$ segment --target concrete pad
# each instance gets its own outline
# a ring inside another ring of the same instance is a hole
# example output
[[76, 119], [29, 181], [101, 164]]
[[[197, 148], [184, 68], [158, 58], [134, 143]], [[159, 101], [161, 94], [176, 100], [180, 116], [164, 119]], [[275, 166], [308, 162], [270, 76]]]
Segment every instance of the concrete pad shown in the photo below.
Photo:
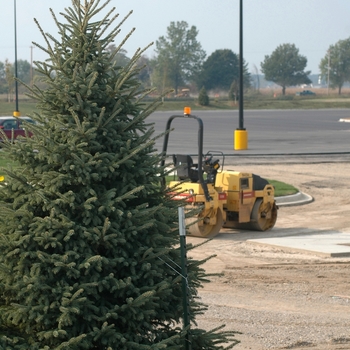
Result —
[[344, 233], [336, 231], [327, 231], [323, 233], [306, 234], [287, 236], [256, 239], [249, 239], [248, 242], [260, 244], [264, 244], [286, 248], [301, 252], [309, 252], [318, 255], [333, 257], [350, 257], [350, 233]]

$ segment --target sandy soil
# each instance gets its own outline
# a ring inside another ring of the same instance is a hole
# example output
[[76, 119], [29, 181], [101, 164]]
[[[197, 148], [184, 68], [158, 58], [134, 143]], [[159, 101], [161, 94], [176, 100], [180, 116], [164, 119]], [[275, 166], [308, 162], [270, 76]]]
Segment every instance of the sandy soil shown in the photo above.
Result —
[[[223, 274], [212, 278], [212, 282], [199, 291], [203, 302], [208, 305], [208, 311], [198, 319], [200, 327], [211, 329], [222, 324], [226, 325], [225, 329], [241, 332], [236, 338], [242, 342], [233, 348], [238, 350], [291, 349], [299, 350], [312, 349], [350, 349], [350, 258], [337, 258], [325, 257], [247, 242], [252, 234], [246, 234], [242, 231], [224, 230], [211, 241], [188, 252], [188, 255], [199, 259], [215, 254], [217, 255], [205, 264], [206, 272]], [[267, 178], [283, 181], [291, 184], [314, 197], [314, 202], [306, 205], [280, 208], [277, 223], [272, 232], [283, 230], [289, 230], [294, 233], [298, 230], [311, 229], [318, 233], [329, 230], [336, 230], [350, 234], [350, 161], [336, 162], [331, 161], [319, 163], [288, 164], [272, 163], [265, 165], [258, 164], [242, 166], [236, 169], [253, 172]], [[200, 238], [188, 237], [187, 242], [197, 244]], [[267, 237], [270, 233], [260, 233]]]

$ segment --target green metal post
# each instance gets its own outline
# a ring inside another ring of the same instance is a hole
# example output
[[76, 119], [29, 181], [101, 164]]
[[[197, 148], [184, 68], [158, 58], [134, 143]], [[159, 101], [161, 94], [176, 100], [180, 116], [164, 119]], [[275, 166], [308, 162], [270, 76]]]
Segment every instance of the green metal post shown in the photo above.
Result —
[[189, 296], [187, 274], [187, 264], [186, 241], [186, 233], [184, 207], [178, 207], [179, 227], [180, 240], [181, 260], [181, 270], [182, 280], [183, 302], [183, 306], [184, 328], [187, 329], [185, 339], [185, 350], [191, 350], [191, 344], [189, 327], [190, 327], [189, 302]]

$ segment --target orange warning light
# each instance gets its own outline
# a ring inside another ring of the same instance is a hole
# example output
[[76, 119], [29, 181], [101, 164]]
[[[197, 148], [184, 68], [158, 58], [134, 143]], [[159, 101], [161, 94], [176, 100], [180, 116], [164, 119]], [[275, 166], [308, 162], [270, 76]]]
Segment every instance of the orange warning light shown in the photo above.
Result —
[[186, 115], [190, 115], [191, 113], [191, 107], [184, 107], [184, 114]]

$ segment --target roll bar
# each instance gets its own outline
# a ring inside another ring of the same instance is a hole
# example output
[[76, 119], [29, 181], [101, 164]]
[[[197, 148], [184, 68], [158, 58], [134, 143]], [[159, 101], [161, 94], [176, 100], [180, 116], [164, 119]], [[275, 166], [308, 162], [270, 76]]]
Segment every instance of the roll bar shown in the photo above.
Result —
[[[203, 174], [202, 162], [203, 154], [203, 123], [202, 119], [196, 116], [190, 114], [190, 110], [185, 108], [185, 114], [183, 115], [174, 115], [169, 118], [166, 125], [165, 131], [165, 135], [163, 145], [161, 166], [164, 166], [167, 153], [168, 142], [169, 138], [171, 123], [176, 118], [191, 118], [197, 120], [199, 126], [198, 133], [198, 174], [199, 182], [204, 190], [205, 197], [208, 202], [212, 200], [209, 194], [207, 183], [204, 181]], [[188, 115], [186, 112], [189, 112]]]

